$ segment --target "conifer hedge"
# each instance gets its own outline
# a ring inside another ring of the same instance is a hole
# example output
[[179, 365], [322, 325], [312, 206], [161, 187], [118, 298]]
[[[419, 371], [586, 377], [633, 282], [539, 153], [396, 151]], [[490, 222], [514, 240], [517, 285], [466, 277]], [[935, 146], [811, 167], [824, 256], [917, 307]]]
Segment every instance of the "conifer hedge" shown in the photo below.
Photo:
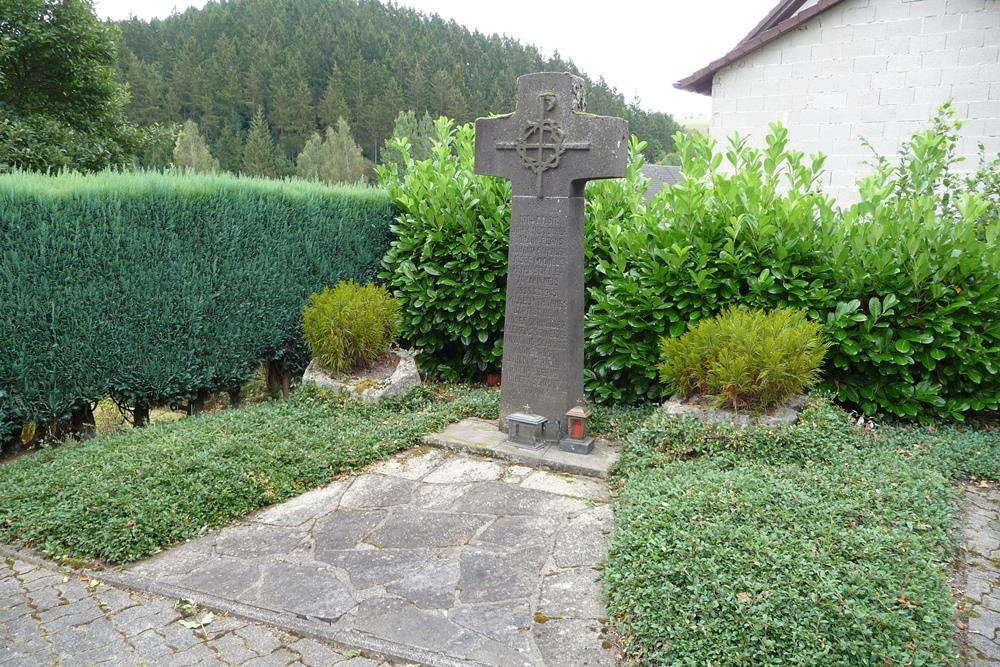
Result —
[[66, 174], [55, 176], [20, 173], [0, 175], [0, 440], [26, 422], [42, 423], [68, 418], [73, 412], [109, 393], [132, 406], [178, 403], [201, 392], [221, 389], [249, 379], [262, 359], [273, 360], [301, 348], [301, 309], [312, 292], [343, 279], [372, 280], [387, 246], [394, 206], [382, 191], [364, 188], [333, 188], [313, 183], [257, 180], [229, 176], [105, 173], [93, 175]]

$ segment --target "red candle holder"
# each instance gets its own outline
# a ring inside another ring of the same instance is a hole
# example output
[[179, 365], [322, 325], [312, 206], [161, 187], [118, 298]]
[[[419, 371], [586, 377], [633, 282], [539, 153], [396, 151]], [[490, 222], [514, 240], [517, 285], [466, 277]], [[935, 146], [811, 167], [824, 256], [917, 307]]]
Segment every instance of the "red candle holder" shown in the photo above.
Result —
[[560, 441], [560, 449], [578, 454], [588, 454], [592, 451], [594, 438], [587, 436], [587, 424], [592, 412], [581, 406], [575, 406], [566, 413], [566, 437]]

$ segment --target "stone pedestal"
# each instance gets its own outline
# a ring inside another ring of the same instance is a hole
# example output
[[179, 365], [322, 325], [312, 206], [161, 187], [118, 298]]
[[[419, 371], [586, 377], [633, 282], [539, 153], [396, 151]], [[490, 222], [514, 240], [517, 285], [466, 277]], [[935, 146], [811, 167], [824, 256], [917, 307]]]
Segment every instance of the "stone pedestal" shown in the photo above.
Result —
[[534, 197], [514, 196], [512, 202], [511, 240], [509, 251], [503, 363], [503, 382], [501, 386], [501, 416], [516, 412], [529, 412], [547, 417], [546, 437], [556, 441], [565, 430], [565, 413], [572, 407], [583, 402], [583, 219], [584, 199], [580, 197], [557, 197], [542, 199]]

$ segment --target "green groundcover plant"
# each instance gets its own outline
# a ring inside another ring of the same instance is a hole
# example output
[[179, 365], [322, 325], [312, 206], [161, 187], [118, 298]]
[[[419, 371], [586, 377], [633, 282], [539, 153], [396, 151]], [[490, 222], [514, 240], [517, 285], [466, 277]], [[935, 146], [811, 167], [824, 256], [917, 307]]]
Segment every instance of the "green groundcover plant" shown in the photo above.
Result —
[[823, 397], [812, 397], [798, 424], [774, 429], [706, 424], [656, 413], [628, 437], [613, 485], [618, 488], [615, 527], [605, 576], [609, 611], [617, 624], [629, 665], [939, 665], [955, 663], [953, 604], [949, 585], [955, 532], [953, 474], [997, 478], [1000, 438], [988, 431], [898, 427], [856, 428], [852, 418]]
[[[586, 389], [599, 402], [638, 402], [662, 397], [657, 368], [659, 341], [731, 306], [803, 309], [831, 343], [824, 368], [824, 384], [842, 399], [868, 413], [885, 413], [908, 418], [955, 417], [1000, 407], [1000, 226], [991, 187], [962, 181], [954, 173], [958, 123], [945, 106], [931, 128], [914, 134], [895, 161], [874, 161], [871, 175], [859, 181], [859, 203], [843, 211], [822, 191], [823, 156], [808, 157], [790, 147], [787, 129], [774, 124], [761, 149], [736, 136], [723, 149], [703, 135], [678, 135], [676, 144], [685, 178], [646, 203], [640, 142], [633, 141], [626, 178], [588, 184], [586, 208]], [[473, 174], [474, 129], [439, 119], [437, 140], [429, 161], [407, 161], [405, 176], [388, 167], [381, 178], [400, 210], [382, 275], [402, 305], [401, 335], [418, 348], [418, 361], [431, 375], [469, 379], [500, 366], [510, 189], [505, 181]]]
[[[430, 383], [405, 396], [374, 405], [307, 386], [297, 389], [289, 399], [197, 416], [43, 449], [0, 465], [0, 542], [33, 547], [50, 556], [121, 563], [133, 561], [239, 518], [252, 511], [329, 483], [334, 477], [417, 444], [424, 435], [468, 416], [496, 418], [499, 392], [481, 388]], [[593, 415], [592, 430], [612, 438], [622, 437], [645, 420], [649, 408], [596, 408]]]
[[360, 285], [350, 281], [342, 281], [337, 285], [310, 296], [310, 302], [303, 310], [303, 336], [314, 358], [325, 368], [336, 373], [342, 373], [371, 364], [390, 347], [397, 334], [400, 308], [397, 301], [381, 286], [371, 284]]
[[129, 406], [177, 403], [200, 393], [238, 385], [250, 378], [262, 360], [296, 361], [301, 345], [301, 311], [310, 294], [342, 279], [371, 280], [386, 249], [393, 207], [384, 192], [365, 188], [333, 188], [313, 183], [270, 181], [218, 175], [176, 175], [106, 172], [93, 175], [48, 175], [19, 173], [0, 175], [0, 295], [0, 441], [23, 423], [65, 419], [76, 410], [110, 394]]
[[822, 339], [819, 325], [807, 319], [801, 310], [777, 309], [766, 312], [755, 309], [743, 309], [733, 306], [713, 318], [701, 321], [680, 337], [663, 337], [660, 344], [661, 358], [660, 375], [668, 390], [687, 397], [697, 394], [713, 397], [719, 405], [734, 409], [762, 410], [787, 399], [816, 384], [819, 379], [819, 368], [829, 345]]
[[290, 399], [179, 420], [45, 449], [0, 466], [0, 541], [31, 546], [50, 556], [68, 556], [118, 563], [132, 561], [240, 517], [257, 508], [284, 500], [331, 481], [335, 475], [361, 467], [417, 443], [423, 435], [465, 416], [487, 416], [498, 409], [495, 392], [438, 386], [418, 390], [404, 398], [375, 406], [306, 387], [297, 390]]

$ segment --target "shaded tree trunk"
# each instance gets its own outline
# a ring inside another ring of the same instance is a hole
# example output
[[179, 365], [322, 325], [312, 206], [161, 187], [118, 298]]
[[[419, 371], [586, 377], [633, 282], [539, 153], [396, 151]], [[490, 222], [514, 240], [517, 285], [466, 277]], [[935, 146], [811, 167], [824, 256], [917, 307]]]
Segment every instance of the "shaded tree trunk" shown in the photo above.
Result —
[[265, 365], [266, 369], [266, 381], [269, 394], [273, 397], [281, 396], [286, 399], [290, 394], [291, 373], [285, 364], [279, 360], [268, 360]]
[[200, 390], [196, 396], [188, 401], [186, 411], [188, 416], [192, 416], [200, 414], [204, 411], [205, 404], [210, 395], [210, 393], [206, 390]]
[[239, 384], [235, 386], [231, 387], [227, 390], [230, 408], [237, 408], [241, 406], [242, 402], [242, 388]]
[[145, 404], [137, 404], [132, 408], [133, 416], [133, 427], [140, 428], [148, 425], [149, 419], [150, 407]]
[[71, 431], [71, 419], [52, 419], [39, 429], [32, 444], [36, 444], [42, 440], [55, 441], [62, 441]]
[[70, 420], [70, 432], [76, 437], [82, 439], [90, 439], [96, 435], [96, 424], [92, 405], [88, 402], [74, 411]]

